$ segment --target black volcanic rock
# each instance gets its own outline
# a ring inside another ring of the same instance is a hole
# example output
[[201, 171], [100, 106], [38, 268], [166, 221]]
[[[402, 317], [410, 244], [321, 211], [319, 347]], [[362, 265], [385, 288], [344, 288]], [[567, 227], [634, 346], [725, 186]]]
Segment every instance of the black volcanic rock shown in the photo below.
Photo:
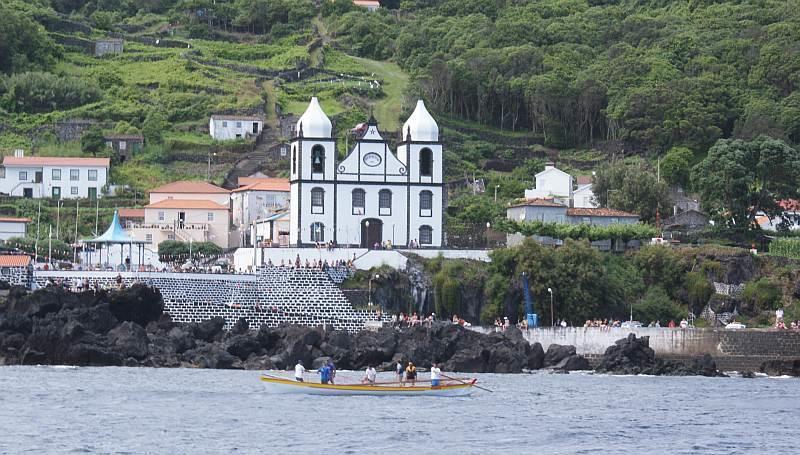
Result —
[[765, 373], [770, 376], [780, 376], [787, 375], [796, 377], [800, 377], [800, 359], [796, 359], [792, 360], [769, 360], [762, 363], [759, 368], [760, 372]]
[[649, 337], [642, 337], [638, 338], [631, 332], [627, 337], [616, 341], [614, 345], [610, 346], [606, 351], [596, 369], [600, 373], [606, 373], [632, 375], [644, 374], [651, 375], [680, 376], [725, 376], [717, 370], [715, 361], [709, 354], [705, 354], [700, 358], [688, 363], [661, 360], [655, 357], [655, 353], [649, 346]]

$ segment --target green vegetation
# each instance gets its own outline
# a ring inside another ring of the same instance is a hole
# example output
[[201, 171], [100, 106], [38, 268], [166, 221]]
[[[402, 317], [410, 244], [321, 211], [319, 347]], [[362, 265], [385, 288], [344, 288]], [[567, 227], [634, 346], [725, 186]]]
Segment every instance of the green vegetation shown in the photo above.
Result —
[[660, 181], [646, 162], [636, 157], [628, 160], [605, 164], [599, 167], [594, 178], [593, 192], [598, 203], [602, 206], [615, 208], [640, 215], [641, 219], [646, 222], [654, 223], [656, 219], [656, 210], [669, 212], [671, 205], [668, 195], [666, 182]]
[[771, 241], [769, 245], [769, 253], [773, 255], [786, 257], [796, 259], [800, 259], [800, 239], [796, 238], [776, 238]]
[[170, 240], [166, 240], [158, 244], [159, 260], [166, 263], [182, 263], [188, 260], [208, 259], [222, 254], [222, 248], [211, 242], [186, 242]]
[[520, 233], [527, 237], [536, 235], [550, 237], [558, 239], [583, 239], [591, 241], [606, 240], [619, 240], [626, 242], [636, 239], [648, 239], [654, 237], [658, 232], [654, 227], [643, 224], [613, 224], [605, 226], [586, 224], [567, 224], [535, 221], [525, 222], [519, 222], [514, 220], [502, 219], [495, 222], [494, 229], [509, 233]]

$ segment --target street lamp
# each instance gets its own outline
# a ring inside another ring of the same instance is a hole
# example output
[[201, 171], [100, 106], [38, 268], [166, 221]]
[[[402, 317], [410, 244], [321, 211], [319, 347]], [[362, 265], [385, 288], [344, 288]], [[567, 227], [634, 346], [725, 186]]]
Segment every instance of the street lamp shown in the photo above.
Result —
[[494, 193], [494, 202], [497, 202], [497, 191], [500, 186], [499, 184], [495, 186]]
[[369, 282], [368, 301], [368, 306], [371, 307], [372, 305], [371, 293], [372, 283], [373, 279], [379, 279], [380, 277], [381, 276], [377, 274], [373, 277], [370, 277]]
[[[207, 176], [207, 181], [210, 181], [210, 169], [212, 156], [212, 152], [210, 150], [208, 153], [208, 157]], [[217, 152], [213, 152], [213, 156], [215, 157], [217, 156]]]
[[368, 219], [366, 222], [365, 220], [366, 234], [366, 239], [362, 239], [362, 241], [366, 246], [367, 250], [373, 248], [370, 246], [369, 237], [369, 229], [370, 223]]
[[547, 290], [550, 295], [550, 300], [551, 306], [550, 304], [551, 310], [551, 327], [554, 326], [554, 314], [553, 297], [553, 293], [552, 288], [548, 288]]

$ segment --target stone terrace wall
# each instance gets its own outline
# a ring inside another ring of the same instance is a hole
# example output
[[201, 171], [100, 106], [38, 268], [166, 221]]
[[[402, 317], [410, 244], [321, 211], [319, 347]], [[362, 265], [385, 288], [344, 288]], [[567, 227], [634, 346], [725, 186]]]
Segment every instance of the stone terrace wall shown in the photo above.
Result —
[[354, 332], [363, 328], [365, 321], [374, 317], [372, 313], [355, 310], [342, 292], [324, 271], [312, 269], [298, 269], [278, 267], [264, 267], [256, 275], [222, 274], [111, 272], [50, 271], [34, 271], [34, 280], [38, 286], [46, 286], [50, 280], [57, 282], [62, 281], [76, 287], [85, 279], [89, 280], [91, 286], [115, 287], [117, 276], [121, 276], [126, 286], [138, 282], [147, 282], [160, 290], [165, 301], [165, 309], [176, 322], [198, 322], [218, 316], [225, 317], [228, 329], [241, 317], [246, 318], [254, 330], [264, 324], [274, 327], [284, 323], [290, 323], [310, 326], [332, 325], [336, 328]]
[[[522, 333], [530, 343], [539, 342], [545, 350], [552, 344], [575, 345], [577, 353], [592, 358], [602, 355], [608, 347], [629, 333], [635, 333], [637, 337], [650, 336], [650, 346], [658, 357], [679, 360], [689, 360], [706, 353], [712, 354], [722, 370], [757, 370], [761, 363], [767, 360], [789, 360], [800, 358], [800, 331], [757, 329], [740, 330], [647, 328], [626, 329], [622, 328], [591, 328], [575, 327], [554, 329], [550, 327], [531, 329]], [[474, 329], [483, 332], [488, 332], [494, 329], [478, 327]]]

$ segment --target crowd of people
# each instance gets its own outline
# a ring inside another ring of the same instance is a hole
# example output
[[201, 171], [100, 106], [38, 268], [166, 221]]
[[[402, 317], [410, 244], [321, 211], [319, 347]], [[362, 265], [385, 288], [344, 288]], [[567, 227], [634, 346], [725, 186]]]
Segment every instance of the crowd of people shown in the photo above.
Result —
[[[303, 262], [298, 253], [294, 261], [281, 259], [280, 263], [276, 266], [283, 268], [308, 269], [314, 269], [326, 271], [330, 268], [342, 268], [346, 267], [352, 269], [354, 268], [353, 262], [355, 258], [348, 260], [341, 259], [329, 261], [326, 259], [316, 259], [310, 260], [307, 258]], [[265, 265], [268, 267], [275, 267], [276, 265], [270, 257]]]
[[[404, 365], [399, 359], [395, 366], [396, 381], [401, 387], [406, 386], [412, 387], [416, 385], [418, 374], [417, 368], [413, 362], [409, 361]], [[319, 374], [321, 384], [336, 384], [336, 367], [333, 360], [329, 359], [315, 371]], [[361, 383], [367, 385], [375, 385], [377, 381], [377, 371], [373, 365], [368, 365], [362, 378]], [[430, 382], [432, 387], [437, 387], [441, 385], [442, 373], [438, 363], [433, 363], [430, 370]], [[295, 380], [298, 382], [305, 382], [305, 375], [307, 371], [302, 360], [299, 360], [295, 366]]]

